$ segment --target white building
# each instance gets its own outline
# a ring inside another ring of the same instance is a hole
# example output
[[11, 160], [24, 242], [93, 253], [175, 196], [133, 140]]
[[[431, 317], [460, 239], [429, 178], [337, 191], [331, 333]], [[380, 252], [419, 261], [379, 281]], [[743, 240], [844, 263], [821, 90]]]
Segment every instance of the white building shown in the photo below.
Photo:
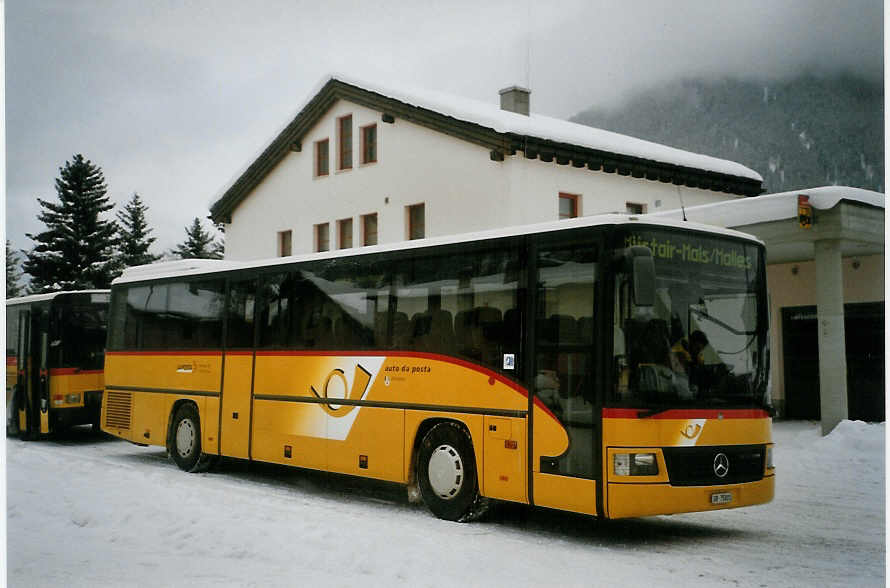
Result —
[[515, 87], [501, 91], [501, 106], [417, 89], [387, 89], [337, 76], [326, 80], [297, 114], [210, 208], [213, 220], [226, 224], [226, 259], [245, 260], [454, 234], [608, 212], [649, 212], [760, 194], [762, 176], [742, 165], [528, 112], [529, 90]]

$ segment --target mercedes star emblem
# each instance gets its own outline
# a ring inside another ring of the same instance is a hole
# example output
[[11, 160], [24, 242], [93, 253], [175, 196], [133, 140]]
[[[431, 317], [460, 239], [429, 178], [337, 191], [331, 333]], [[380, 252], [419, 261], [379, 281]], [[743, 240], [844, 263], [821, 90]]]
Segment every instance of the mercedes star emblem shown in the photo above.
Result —
[[718, 453], [715, 457], [713, 463], [713, 468], [714, 472], [717, 477], [722, 478], [728, 474], [729, 470], [729, 459], [726, 454], [722, 453]]

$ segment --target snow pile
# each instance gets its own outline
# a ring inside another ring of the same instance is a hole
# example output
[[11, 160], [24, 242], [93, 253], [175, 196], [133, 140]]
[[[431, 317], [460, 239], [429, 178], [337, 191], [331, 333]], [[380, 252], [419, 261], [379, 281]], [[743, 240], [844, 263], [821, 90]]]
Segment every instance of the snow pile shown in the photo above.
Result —
[[327, 586], [493, 586], [589, 585], [660, 586], [884, 586], [884, 426], [846, 421], [822, 439], [818, 423], [782, 422], [773, 425], [778, 473], [776, 499], [768, 505], [743, 509], [618, 521], [598, 521], [593, 518], [515, 505], [496, 505], [485, 520], [464, 525], [435, 520], [423, 506], [408, 505], [403, 488], [305, 471], [230, 461], [208, 474], [186, 474], [178, 470], [158, 447], [145, 448], [76, 430], [63, 440], [28, 443], [7, 439], [8, 489], [8, 581], [10, 586], [281, 586], [308, 584]]

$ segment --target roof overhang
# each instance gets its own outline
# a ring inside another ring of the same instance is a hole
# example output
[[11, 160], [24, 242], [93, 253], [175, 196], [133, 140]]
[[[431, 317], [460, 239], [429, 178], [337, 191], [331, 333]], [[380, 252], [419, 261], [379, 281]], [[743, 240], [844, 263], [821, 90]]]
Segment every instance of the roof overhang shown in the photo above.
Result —
[[769, 263], [783, 263], [813, 260], [815, 256], [815, 242], [826, 240], [839, 241], [843, 257], [849, 257], [882, 254], [884, 250], [884, 209], [852, 201], [842, 200], [831, 209], [815, 210], [812, 228], [806, 229], [801, 227], [797, 219], [785, 219], [748, 225], [739, 225], [732, 227], [757, 236], [766, 244]]
[[[693, 207], [685, 210], [686, 218], [692, 221], [735, 229], [754, 235], [766, 244], [769, 263], [785, 263], [814, 260], [816, 241], [831, 240], [838, 241], [844, 258], [884, 253], [884, 194], [855, 188], [832, 186], [762, 196]], [[802, 227], [797, 216], [797, 199], [799, 195], [807, 196], [813, 208], [812, 225], [808, 228]], [[682, 219], [683, 210], [674, 210], [652, 215], [664, 218]]]

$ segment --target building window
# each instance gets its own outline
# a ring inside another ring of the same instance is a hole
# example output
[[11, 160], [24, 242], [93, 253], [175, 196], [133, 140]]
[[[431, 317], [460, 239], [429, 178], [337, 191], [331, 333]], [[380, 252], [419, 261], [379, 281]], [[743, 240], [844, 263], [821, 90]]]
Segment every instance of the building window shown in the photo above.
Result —
[[361, 163], [364, 164], [373, 163], [377, 161], [377, 133], [376, 124], [372, 124], [361, 128], [361, 146], [362, 158]]
[[376, 213], [362, 215], [362, 245], [365, 246], [376, 245], [378, 242], [377, 217]]
[[315, 176], [327, 176], [329, 173], [329, 140], [327, 139], [315, 142]]
[[575, 194], [559, 193], [559, 218], [562, 219], [575, 218], [579, 216], [579, 204], [580, 196]]
[[318, 252], [329, 251], [329, 223], [322, 223], [315, 225], [315, 236], [316, 246], [315, 250]]
[[338, 169], [343, 170], [352, 169], [352, 116], [348, 115], [338, 119], [339, 147], [339, 165]]
[[407, 206], [408, 228], [408, 240], [421, 239], [425, 237], [425, 207], [424, 203]]
[[626, 202], [626, 212], [629, 214], [644, 214], [646, 211], [646, 205], [640, 203]]
[[353, 223], [352, 218], [338, 220], [338, 249], [345, 249], [353, 247]]
[[287, 230], [278, 232], [278, 256], [283, 257], [292, 255], [292, 230]]

